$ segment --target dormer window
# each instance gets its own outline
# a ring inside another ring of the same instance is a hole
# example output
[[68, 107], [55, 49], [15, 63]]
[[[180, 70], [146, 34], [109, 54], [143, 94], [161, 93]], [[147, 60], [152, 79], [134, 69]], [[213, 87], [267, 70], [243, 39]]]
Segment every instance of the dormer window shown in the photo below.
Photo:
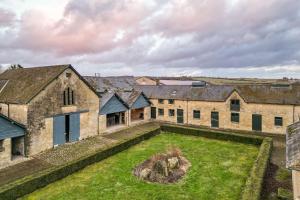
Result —
[[75, 103], [75, 98], [74, 91], [72, 90], [68, 87], [65, 91], [64, 89], [63, 96], [63, 102], [65, 106], [70, 105], [74, 105]]
[[230, 103], [230, 110], [233, 111], [240, 111], [240, 100], [236, 99], [232, 99]]

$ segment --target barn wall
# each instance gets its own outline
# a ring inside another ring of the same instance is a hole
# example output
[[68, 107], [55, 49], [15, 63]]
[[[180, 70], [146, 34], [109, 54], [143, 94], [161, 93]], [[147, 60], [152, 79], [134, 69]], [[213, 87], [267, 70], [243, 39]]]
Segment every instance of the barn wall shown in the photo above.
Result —
[[[186, 124], [199, 125], [204, 126], [211, 127], [211, 112], [214, 111], [219, 112], [219, 128], [252, 131], [252, 114], [262, 114], [262, 131], [272, 133], [285, 134], [286, 128], [289, 125], [293, 123], [294, 119], [300, 116], [300, 110], [299, 106], [295, 108], [293, 112], [293, 105], [258, 104], [250, 104], [245, 102], [237, 93], [234, 93], [224, 102], [191, 101], [175, 100], [174, 104], [168, 104], [168, 100], [164, 100], [164, 104], [158, 103], [158, 99], [151, 99], [152, 106], [157, 108], [157, 120], [165, 121], [169, 122], [176, 123], [177, 119], [176, 109], [180, 108], [184, 110], [184, 123]], [[231, 122], [230, 99], [240, 99], [241, 106], [240, 115], [240, 123]], [[274, 121], [275, 116], [283, 118], [283, 126], [275, 126]], [[193, 119], [193, 110], [200, 110], [201, 114], [201, 119]], [[168, 109], [175, 109], [175, 116], [173, 117], [168, 116]], [[164, 108], [164, 116], [158, 116], [158, 108]]]
[[6, 165], [7, 163], [11, 161], [11, 139], [9, 138], [4, 140], [3, 141], [3, 147], [0, 152], [0, 166]]
[[[28, 154], [32, 155], [53, 147], [53, 116], [59, 114], [64, 114], [72, 112], [86, 111], [80, 114], [80, 127], [81, 125], [80, 134], [80, 139], [96, 135], [98, 134], [98, 124], [99, 102], [99, 98], [71, 69], [68, 69], [50, 84], [37, 96], [31, 101], [28, 107], [28, 133], [27, 138]], [[68, 87], [75, 91], [75, 105], [69, 106], [63, 106], [63, 91]], [[71, 73], [72, 75], [69, 79], [66, 75], [66, 73]]]

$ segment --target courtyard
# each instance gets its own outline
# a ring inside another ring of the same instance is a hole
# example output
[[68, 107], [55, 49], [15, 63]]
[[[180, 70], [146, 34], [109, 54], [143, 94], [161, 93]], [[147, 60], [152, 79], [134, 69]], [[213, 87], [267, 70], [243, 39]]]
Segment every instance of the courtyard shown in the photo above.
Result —
[[[22, 199], [125, 199], [240, 199], [244, 186], [259, 152], [259, 147], [254, 145], [240, 143], [228, 141], [224, 141], [193, 136], [189, 136], [178, 134], [165, 132], [104, 160], [89, 166], [82, 170], [32, 193]], [[132, 175], [132, 171], [135, 166], [158, 153], [164, 152], [173, 147], [179, 148], [192, 165], [187, 173], [179, 182], [172, 184], [159, 184], [145, 182]]]

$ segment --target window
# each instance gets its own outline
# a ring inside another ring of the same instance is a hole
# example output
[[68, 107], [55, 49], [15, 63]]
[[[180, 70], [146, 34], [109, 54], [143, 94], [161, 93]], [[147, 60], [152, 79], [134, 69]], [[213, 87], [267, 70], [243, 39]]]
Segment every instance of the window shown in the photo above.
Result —
[[67, 74], [66, 72], [66, 77], [69, 78], [73, 75], [72, 74], [68, 72]]
[[63, 103], [65, 106], [68, 105], [74, 105], [75, 103], [75, 96], [74, 91], [69, 88], [67, 88], [63, 93]]
[[193, 110], [193, 118], [196, 119], [200, 119], [200, 110]]
[[158, 114], [161, 116], [165, 115], [164, 114], [164, 109], [158, 109]]
[[239, 123], [239, 122], [240, 118], [239, 120], [240, 116], [239, 113], [231, 113], [231, 122]]
[[161, 104], [165, 103], [164, 102], [164, 100], [162, 99], [158, 99], [158, 103]]
[[275, 117], [275, 123], [274, 121], [275, 125], [276, 126], [283, 126], [283, 118], [281, 117]]
[[169, 115], [170, 117], [175, 116], [175, 110], [173, 109], [169, 109]]
[[4, 140], [0, 140], [0, 152], [3, 152], [5, 150], [4, 147]]
[[230, 108], [232, 111], [240, 111], [240, 100], [236, 99], [232, 99], [231, 101]]
[[170, 104], [174, 104], [174, 99], [169, 99], [168, 102]]

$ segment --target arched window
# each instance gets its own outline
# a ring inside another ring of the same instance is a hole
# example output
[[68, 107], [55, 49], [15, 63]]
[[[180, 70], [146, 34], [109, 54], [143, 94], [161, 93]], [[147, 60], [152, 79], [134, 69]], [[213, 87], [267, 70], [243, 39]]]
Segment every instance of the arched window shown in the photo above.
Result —
[[75, 103], [75, 94], [73, 90], [68, 87], [65, 91], [64, 89], [63, 96], [63, 101], [64, 105], [74, 105]]

